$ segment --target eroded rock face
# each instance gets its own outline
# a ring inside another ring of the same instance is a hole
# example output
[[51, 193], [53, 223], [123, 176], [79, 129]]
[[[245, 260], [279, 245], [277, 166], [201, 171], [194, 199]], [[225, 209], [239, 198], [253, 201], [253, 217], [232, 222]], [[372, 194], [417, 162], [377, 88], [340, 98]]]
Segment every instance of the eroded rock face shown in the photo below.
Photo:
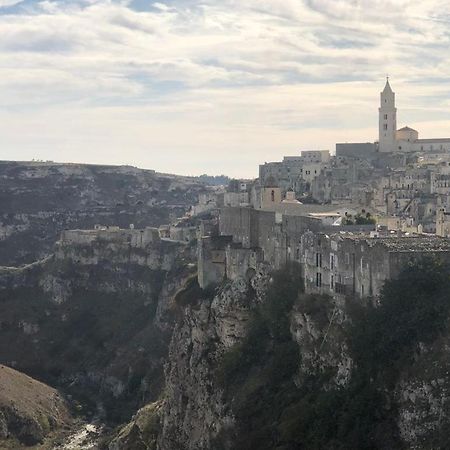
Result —
[[396, 389], [396, 396], [399, 407], [398, 418], [398, 425], [401, 437], [411, 449], [434, 448], [449, 448], [450, 400], [450, 341], [449, 336], [443, 336], [430, 346], [422, 346], [417, 354], [411, 369], [402, 374]]
[[121, 428], [117, 435], [109, 444], [108, 449], [111, 450], [157, 450], [157, 437], [161, 427], [161, 412], [162, 402], [158, 401], [145, 406], [139, 410], [128, 424]]
[[[343, 305], [336, 302], [331, 298], [316, 298], [312, 296], [304, 295], [301, 302], [295, 304], [291, 314], [291, 325], [290, 330], [294, 340], [298, 345], [300, 349], [299, 374], [299, 384], [304, 376], [315, 375], [322, 373], [327, 370], [331, 370], [335, 373], [331, 382], [337, 386], [343, 386], [349, 382], [353, 363], [349, 354], [344, 334], [343, 325], [347, 319]], [[323, 305], [319, 310], [317, 305]]]
[[[42, 442], [48, 433], [71, 422], [71, 417], [65, 401], [56, 390], [6, 366], [0, 365], [0, 444], [1, 448], [14, 448], [14, 440], [18, 440], [23, 445], [34, 445]], [[6, 443], [1, 445], [1, 440], [9, 440], [10, 444]]]
[[19, 268], [0, 268], [0, 300], [2, 307], [0, 318], [0, 361], [55, 385], [67, 387], [74, 397], [81, 400], [87, 414], [105, 414], [107, 419], [120, 422], [127, 419], [143, 402], [157, 400], [164, 384], [163, 368], [174, 321], [172, 299], [176, 292], [194, 272], [190, 264], [195, 259], [195, 247], [168, 242], [158, 241], [144, 248], [130, 249], [126, 243], [121, 248], [117, 243], [113, 249], [108, 242], [99, 242], [88, 247], [73, 245], [69, 248], [58, 245], [56, 254], [40, 262]]
[[268, 272], [261, 268], [250, 284], [245, 279], [238, 279], [222, 287], [210, 301], [205, 301], [186, 307], [182, 322], [176, 325], [172, 337], [166, 369], [166, 383], [164, 404], [161, 413], [161, 431], [158, 438], [158, 449], [164, 450], [211, 449], [214, 438], [222, 431], [233, 428], [234, 419], [229, 406], [225, 403], [222, 392], [216, 381], [215, 371], [219, 360], [225, 351], [238, 342], [246, 335], [248, 322], [252, 310], [261, 300], [257, 292], [262, 294], [269, 279]]

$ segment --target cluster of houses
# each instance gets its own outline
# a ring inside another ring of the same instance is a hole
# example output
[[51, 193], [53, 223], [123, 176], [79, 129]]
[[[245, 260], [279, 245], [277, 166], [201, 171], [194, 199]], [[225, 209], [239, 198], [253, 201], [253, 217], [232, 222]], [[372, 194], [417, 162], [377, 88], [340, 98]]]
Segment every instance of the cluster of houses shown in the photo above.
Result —
[[199, 196], [199, 200], [187, 216], [159, 228], [125, 229], [98, 225], [92, 230], [67, 230], [62, 233], [60, 247], [66, 249], [78, 244], [91, 246], [96, 242], [106, 242], [113, 246], [119, 244], [138, 251], [166, 241], [169, 245], [188, 244], [190, 249], [197, 242], [198, 280], [202, 288], [219, 283], [225, 279], [250, 278], [263, 266], [280, 270], [289, 262], [298, 261], [306, 292], [342, 296], [377, 297], [385, 280], [395, 278], [404, 266], [426, 256], [450, 261], [450, 139], [419, 139], [418, 132], [408, 127], [397, 130], [395, 96], [388, 81], [380, 97], [379, 120], [379, 141], [372, 143], [336, 143], [336, 154], [332, 156], [328, 150], [304, 151], [298, 156], [287, 156], [281, 161], [261, 164], [257, 180], [232, 180], [227, 187], [214, 187]]
[[326, 150], [301, 152], [299, 156], [286, 157], [280, 162], [263, 163], [260, 167], [259, 179], [251, 181], [234, 180], [224, 192], [212, 192], [201, 198], [196, 210], [207, 211], [220, 211], [219, 216], [199, 233], [198, 248], [198, 263], [199, 283], [203, 288], [224, 278], [251, 277], [262, 263], [276, 269], [291, 261], [299, 261], [307, 292], [372, 297], [378, 295], [385, 280], [395, 278], [406, 263], [428, 256], [450, 260], [450, 139], [419, 139], [418, 132], [408, 127], [397, 130], [395, 96], [388, 81], [380, 97], [379, 120], [379, 141], [372, 143], [341, 143], [336, 145], [336, 154], [332, 155]]

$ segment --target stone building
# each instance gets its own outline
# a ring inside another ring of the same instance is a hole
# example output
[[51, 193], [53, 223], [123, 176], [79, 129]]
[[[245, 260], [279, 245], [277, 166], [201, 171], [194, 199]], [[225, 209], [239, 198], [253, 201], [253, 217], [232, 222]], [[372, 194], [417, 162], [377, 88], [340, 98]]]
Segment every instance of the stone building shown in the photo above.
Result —
[[376, 143], [336, 143], [336, 157], [347, 157], [358, 158], [366, 160], [374, 159], [377, 156], [378, 146]]
[[160, 241], [159, 231], [157, 228], [147, 227], [144, 229], [121, 229], [115, 226], [104, 226], [96, 225], [94, 229], [90, 230], [65, 230], [61, 233], [59, 242], [64, 245], [89, 245], [96, 241], [123, 244], [127, 244], [132, 247], [139, 248], [144, 248], [150, 244]]
[[329, 150], [318, 150], [316, 151], [302, 151], [300, 156], [285, 156], [282, 162], [271, 162], [260, 165], [259, 172], [259, 178], [260, 182], [264, 187], [269, 182], [274, 184], [281, 189], [282, 193], [292, 190], [299, 196], [310, 193], [311, 185], [315, 178], [319, 176], [322, 171], [329, 167], [331, 159]]
[[378, 143], [373, 144], [367, 143], [338, 144], [336, 148], [336, 154], [340, 155], [372, 158], [374, 153], [384, 154], [391, 153], [430, 152], [450, 152], [450, 138], [440, 138], [420, 139], [418, 131], [412, 128], [407, 126], [397, 129], [397, 112], [395, 95], [387, 79], [384, 89], [380, 94], [379, 121], [378, 126], [379, 130], [378, 137]]
[[204, 287], [223, 278], [245, 277], [252, 270], [257, 270], [258, 266], [264, 264], [274, 269], [279, 269], [289, 262], [295, 261], [300, 262], [302, 258], [301, 239], [304, 234], [311, 231], [316, 232], [324, 231], [335, 232], [348, 230], [359, 231], [368, 231], [376, 229], [374, 225], [348, 226], [341, 225], [340, 219], [353, 210], [344, 207], [338, 211], [330, 209], [331, 205], [300, 205], [293, 203], [281, 203], [278, 207], [284, 210], [274, 211], [242, 207], [224, 207], [220, 213], [218, 236], [199, 237], [199, 262], [198, 266], [200, 286]]
[[193, 206], [191, 212], [192, 216], [201, 215], [212, 211], [218, 208], [223, 207], [224, 203], [224, 192], [219, 189], [215, 189], [207, 192], [199, 194], [199, 199], [197, 204]]
[[230, 236], [204, 236], [198, 240], [198, 248], [197, 252], [198, 260], [198, 282], [200, 287], [204, 289], [208, 286], [221, 283], [226, 277], [226, 247], [232, 240]]
[[450, 164], [446, 162], [433, 168], [430, 173], [430, 192], [443, 195], [450, 195]]
[[[349, 293], [364, 297], [378, 294], [384, 280], [396, 276], [401, 265], [424, 254], [447, 255], [446, 241], [425, 235], [434, 232], [441, 236], [449, 236], [450, 228], [446, 211], [450, 211], [450, 139], [420, 139], [417, 131], [407, 126], [397, 130], [397, 113], [395, 95], [388, 80], [380, 96], [379, 119], [379, 141], [374, 143], [336, 143], [336, 156], [331, 156], [328, 151], [303, 151], [299, 156], [285, 156], [282, 161], [261, 164], [259, 170], [259, 180], [252, 182], [238, 181], [228, 189], [220, 216], [217, 236], [230, 240], [218, 247], [212, 235], [203, 241], [206, 258], [202, 267], [208, 268], [208, 260], [213, 249], [221, 252], [221, 257], [215, 257], [216, 273], [212, 278], [245, 276], [260, 264], [267, 264], [274, 270], [293, 260], [303, 263], [309, 290], [336, 294]], [[368, 214], [379, 219], [380, 229], [402, 231], [402, 237], [370, 238], [367, 233], [376, 229], [374, 224], [352, 228], [346, 224], [359, 222], [342, 219], [348, 216], [367, 218]], [[324, 250], [311, 250], [319, 246], [318, 242], [324, 243]], [[367, 234], [348, 235], [349, 231]], [[406, 234], [417, 235], [413, 239]]]
[[302, 265], [306, 292], [334, 295], [353, 295], [359, 297], [374, 297], [379, 295], [385, 280], [396, 278], [402, 269], [409, 263], [416, 261], [425, 256], [432, 256], [450, 261], [450, 240], [434, 236], [407, 236], [371, 237], [367, 235], [343, 233], [330, 234], [318, 233], [305, 233], [302, 239], [302, 252], [303, 256]]
[[446, 237], [450, 237], [450, 213], [448, 212], [443, 208], [439, 208], [436, 213], [436, 234], [437, 236]]

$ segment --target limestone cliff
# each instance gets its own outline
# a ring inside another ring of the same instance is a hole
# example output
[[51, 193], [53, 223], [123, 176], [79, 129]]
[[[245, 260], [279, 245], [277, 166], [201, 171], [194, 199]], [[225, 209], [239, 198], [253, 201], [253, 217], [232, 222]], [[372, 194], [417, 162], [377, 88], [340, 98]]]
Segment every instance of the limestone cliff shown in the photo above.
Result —
[[446, 335], [439, 339], [430, 346], [421, 346], [413, 364], [402, 375], [397, 385], [395, 393], [399, 407], [398, 424], [401, 436], [411, 449], [435, 448], [448, 448], [448, 433], [450, 426], [450, 336]]
[[389, 282], [377, 306], [302, 294], [299, 267], [294, 265], [272, 273], [263, 265], [247, 279], [239, 278], [202, 291], [195, 280], [195, 246], [154, 239], [143, 247], [133, 247], [128, 241], [98, 239], [88, 244], [59, 242], [52, 257], [18, 268], [0, 268], [0, 361], [66, 390], [86, 416], [96, 415], [112, 423], [129, 422], [109, 438], [109, 450], [183, 450], [341, 448], [448, 448], [449, 410], [449, 281], [447, 268], [430, 265], [408, 268], [399, 279]]
[[0, 267], [0, 358], [1, 362], [45, 381], [53, 386], [59, 386], [74, 397], [85, 415], [97, 415], [113, 422], [126, 420], [141, 405], [158, 398], [164, 384], [163, 365], [166, 359], [175, 313], [173, 296], [193, 273], [192, 261], [195, 255], [195, 246], [157, 240], [142, 248], [130, 247], [129, 242], [98, 240], [88, 245], [58, 243], [53, 254], [41, 261], [18, 268]]
[[211, 299], [205, 299], [186, 307], [182, 322], [176, 325], [172, 337], [167, 366], [165, 371], [166, 376], [165, 400], [162, 410], [161, 431], [158, 442], [158, 448], [166, 450], [186, 449], [212, 449], [211, 441], [222, 430], [233, 425], [234, 419], [229, 407], [224, 401], [222, 392], [215, 382], [215, 372], [220, 358], [224, 351], [241, 340], [245, 334], [251, 310], [257, 300], [256, 296], [249, 301], [249, 286], [245, 280], [238, 280], [226, 286]]
[[[448, 448], [449, 410], [449, 351], [448, 308], [439, 306], [437, 315], [430, 315], [427, 308], [436, 308], [436, 299], [443, 295], [441, 306], [448, 304], [447, 281], [431, 294], [420, 283], [421, 270], [391, 282], [378, 308], [352, 302], [336, 302], [328, 297], [299, 295], [279, 309], [290, 291], [272, 279], [268, 272], [262, 270], [250, 281], [239, 279], [220, 286], [216, 292], [203, 297], [190, 294], [179, 304], [183, 311], [173, 331], [165, 372], [165, 389], [160, 401], [138, 415], [111, 444], [110, 449], [133, 448], [136, 437], [150, 444], [141, 448], [162, 450], [223, 449], [375, 448], [380, 449], [409, 448], [413, 449]], [[152, 439], [142, 439], [146, 432]], [[425, 320], [429, 325], [419, 325]], [[434, 329], [432, 337], [428, 329]]]

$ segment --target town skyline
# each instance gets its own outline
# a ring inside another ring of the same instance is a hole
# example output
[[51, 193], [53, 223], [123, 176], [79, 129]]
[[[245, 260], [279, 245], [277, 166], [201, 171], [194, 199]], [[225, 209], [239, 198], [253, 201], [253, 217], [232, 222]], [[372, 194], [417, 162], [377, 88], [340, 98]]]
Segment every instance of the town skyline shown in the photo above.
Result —
[[0, 4], [0, 26], [5, 37], [0, 44], [2, 106], [0, 110], [2, 159], [25, 160], [37, 159], [79, 163], [124, 164], [184, 175], [217, 174], [249, 178], [257, 176], [258, 165], [306, 150], [328, 149], [333, 153], [337, 142], [374, 142], [377, 138], [378, 97], [388, 73], [397, 98], [399, 126], [407, 125], [420, 130], [422, 137], [445, 137], [450, 134], [450, 80], [447, 72], [449, 57], [443, 49], [448, 45], [447, 19], [438, 0], [417, 5], [407, 1], [387, 2], [375, 6], [364, 1], [353, 7], [347, 2], [312, 1], [308, 2], [219, 2], [208, 1], [193, 5], [180, 1], [157, 3], [142, 1], [60, 1], [2, 0]]

